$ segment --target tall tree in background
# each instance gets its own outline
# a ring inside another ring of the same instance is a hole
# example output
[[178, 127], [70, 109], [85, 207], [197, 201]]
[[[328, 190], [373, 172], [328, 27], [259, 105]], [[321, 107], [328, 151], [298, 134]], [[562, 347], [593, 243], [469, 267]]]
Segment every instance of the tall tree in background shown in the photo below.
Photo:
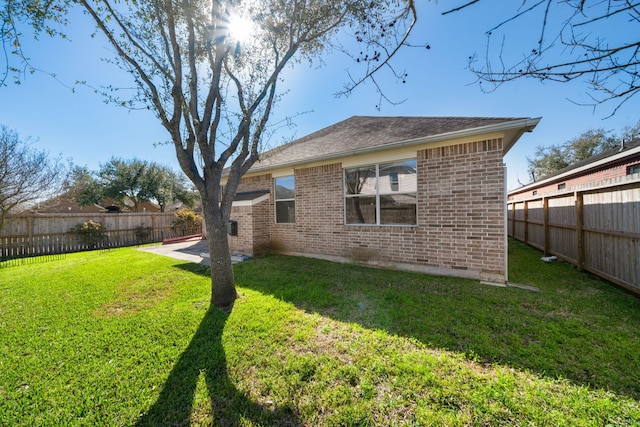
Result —
[[81, 206], [101, 203], [105, 197], [125, 207], [128, 201], [133, 204], [133, 211], [139, 211], [139, 205], [144, 202], [156, 202], [163, 213], [167, 204], [179, 201], [190, 207], [195, 203], [196, 196], [189, 188], [184, 177], [178, 175], [169, 168], [156, 163], [137, 159], [125, 160], [118, 158], [113, 158], [101, 166], [97, 172], [92, 172], [84, 167], [76, 167], [72, 170], [68, 192], [71, 198]]
[[636, 138], [640, 138], [640, 120], [633, 126], [626, 126], [623, 130], [621, 135], [617, 136], [601, 128], [597, 129], [588, 130], [576, 137], [562, 144], [548, 146], [544, 147], [540, 146], [537, 147], [533, 158], [527, 158], [530, 173], [533, 181], [541, 179], [565, 168], [615, 147], [622, 147], [624, 143]]
[[103, 188], [102, 187], [92, 172], [86, 167], [72, 166], [69, 176], [68, 182], [66, 182], [65, 191], [71, 199], [81, 207], [88, 206], [95, 204], [99, 204], [102, 200], [104, 196]]
[[1, 231], [9, 214], [18, 214], [29, 207], [30, 203], [47, 198], [58, 192], [64, 176], [64, 168], [58, 159], [50, 159], [45, 151], [41, 151], [34, 148], [26, 141], [20, 139], [17, 133], [4, 126], [0, 126], [0, 229]]
[[[240, 179], [258, 159], [263, 136], [279, 94], [277, 86], [285, 67], [304, 61], [319, 60], [323, 53], [334, 47], [345, 48], [336, 41], [338, 36], [353, 36], [362, 73], [347, 85], [348, 91], [370, 78], [382, 68], [391, 66], [389, 60], [406, 42], [417, 17], [413, 0], [212, 0], [159, 0], [139, 1], [91, 0], [34, 2], [29, 0], [7, 0], [1, 16], [4, 21], [2, 39], [13, 46], [20, 57], [28, 61], [20, 48], [20, 24], [26, 22], [37, 32], [59, 35], [64, 25], [71, 25], [71, 9], [78, 7], [96, 24], [96, 32], [109, 44], [117, 56], [111, 60], [133, 76], [138, 91], [131, 99], [120, 99], [117, 92], [107, 92], [109, 99], [122, 105], [152, 109], [170, 136], [181, 168], [198, 190], [202, 201], [211, 258], [212, 305], [229, 306], [237, 298], [226, 232], [232, 204]], [[228, 177], [223, 192], [220, 185], [223, 173]]]
[[627, 142], [638, 139], [640, 139], [640, 118], [635, 125], [628, 125], [623, 128], [622, 133], [620, 137], [622, 141]]
[[165, 212], [167, 205], [174, 202], [179, 201], [188, 207], [193, 207], [198, 199], [198, 195], [189, 186], [183, 174], [177, 174], [172, 170], [153, 163], [150, 168], [150, 174], [153, 180], [154, 184], [152, 191], [152, 198], [158, 205], [161, 212]]
[[[469, 66], [481, 82], [490, 83], [481, 87], [488, 91], [506, 82], [524, 78], [533, 78], [542, 81], [566, 82], [580, 80], [588, 84], [590, 100], [587, 105], [595, 106], [609, 101], [614, 104], [612, 115], [628, 100], [640, 92], [640, 2], [629, 0], [523, 0], [514, 2], [499, 2], [500, 9], [507, 8], [507, 17], [494, 23], [492, 27], [487, 29], [487, 47], [484, 56], [475, 54], [469, 58]], [[465, 0], [443, 14], [458, 12], [487, 4], [488, 0]], [[522, 36], [529, 36], [530, 44], [522, 46]], [[518, 38], [518, 45], [514, 48], [508, 41]], [[522, 22], [529, 19], [533, 20], [533, 25]]]
[[113, 158], [101, 166], [98, 175], [99, 181], [102, 185], [104, 196], [113, 200], [123, 203], [128, 199], [133, 203], [133, 211], [137, 212], [139, 208], [140, 203], [151, 200], [152, 196], [153, 181], [149, 171], [149, 166], [148, 162], [135, 159], [128, 161], [118, 158]]

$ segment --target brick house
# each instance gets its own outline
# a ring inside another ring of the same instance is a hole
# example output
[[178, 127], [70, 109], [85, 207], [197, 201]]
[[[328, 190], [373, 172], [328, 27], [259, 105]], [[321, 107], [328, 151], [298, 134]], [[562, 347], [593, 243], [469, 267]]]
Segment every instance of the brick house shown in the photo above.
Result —
[[514, 201], [524, 200], [538, 196], [553, 195], [620, 183], [635, 174], [640, 174], [640, 139], [635, 139], [631, 141], [622, 142], [620, 146], [605, 151], [554, 173], [539, 180], [509, 192], [508, 201]]
[[505, 282], [507, 277], [505, 218], [505, 172], [503, 157], [524, 132], [532, 131], [540, 118], [429, 117], [363, 117], [355, 116], [265, 153], [242, 179], [232, 210], [229, 243], [232, 252], [255, 255], [273, 252], [412, 271], [500, 282]]
[[[127, 199], [122, 203], [107, 199], [102, 200], [98, 203], [86, 206], [80, 206], [67, 194], [63, 194], [37, 204], [32, 210], [35, 213], [108, 213], [133, 212], [133, 202]], [[150, 202], [141, 202], [138, 206], [138, 212], [160, 212], [160, 208], [157, 204]]]

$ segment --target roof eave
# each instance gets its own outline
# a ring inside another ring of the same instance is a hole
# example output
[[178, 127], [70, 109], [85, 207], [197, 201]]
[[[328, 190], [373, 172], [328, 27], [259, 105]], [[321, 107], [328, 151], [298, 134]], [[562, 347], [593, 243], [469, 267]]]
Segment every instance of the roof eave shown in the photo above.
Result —
[[[532, 132], [533, 130], [538, 124], [543, 117], [539, 117], [535, 118], [531, 118], [523, 119], [518, 121], [518, 126], [511, 127], [512, 133], [506, 135], [504, 139], [503, 156], [506, 155], [515, 144], [522, 136], [525, 133]], [[504, 130], [510, 130], [509, 128]]]
[[447, 140], [463, 138], [478, 135], [497, 132], [506, 132], [508, 137], [505, 140], [505, 146], [503, 150], [503, 155], [507, 153], [519, 138], [526, 132], [531, 132], [537, 125], [542, 117], [537, 118], [527, 118], [508, 121], [490, 125], [439, 134], [430, 136], [395, 142], [363, 149], [346, 151], [323, 156], [319, 156], [302, 160], [296, 160], [263, 167], [258, 166], [250, 168], [249, 173], [258, 172], [264, 172], [270, 170], [311, 163], [323, 162], [346, 157], [372, 153], [416, 145], [431, 144]]

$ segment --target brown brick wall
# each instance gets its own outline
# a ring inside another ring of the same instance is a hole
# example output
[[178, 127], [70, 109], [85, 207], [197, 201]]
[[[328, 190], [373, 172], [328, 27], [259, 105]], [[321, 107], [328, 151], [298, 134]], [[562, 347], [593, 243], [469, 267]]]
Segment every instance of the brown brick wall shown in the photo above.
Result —
[[[273, 198], [259, 206], [264, 212], [258, 216], [263, 219], [260, 224], [254, 223], [253, 233], [260, 229], [260, 240], [269, 235], [269, 246], [273, 251], [300, 254], [423, 271], [501, 281], [505, 276], [504, 198], [504, 170], [502, 164], [502, 140], [498, 139], [418, 151], [418, 226], [368, 226], [344, 225], [343, 172], [341, 163], [295, 170], [296, 200], [296, 224], [274, 224]], [[271, 177], [254, 177], [240, 188], [263, 189], [272, 187]], [[270, 230], [265, 234], [263, 227]]]
[[266, 175], [254, 176], [255, 177], [242, 178], [238, 188], [237, 193], [256, 191], [263, 190], [272, 190], [273, 186], [272, 178], [271, 174], [264, 174]]
[[421, 255], [428, 264], [459, 270], [478, 270], [490, 275], [504, 276], [505, 270], [504, 261], [504, 169], [502, 165], [502, 140], [490, 140], [449, 147], [430, 149], [419, 153], [419, 202], [418, 209], [419, 224], [425, 241], [430, 243], [421, 248]]
[[286, 252], [321, 254], [333, 256], [340, 256], [334, 243], [336, 240], [334, 236], [341, 234], [343, 223], [342, 180], [342, 171], [340, 163], [296, 170], [295, 175], [296, 220], [295, 224], [273, 224], [272, 239], [275, 249]]
[[267, 254], [271, 251], [270, 245], [271, 235], [270, 236], [271, 229], [274, 219], [274, 213], [273, 206], [269, 199], [252, 207], [253, 237], [253, 251], [252, 255], [257, 256]]
[[250, 255], [254, 255], [254, 248], [253, 237], [255, 231], [253, 221], [252, 206], [234, 206], [230, 216], [230, 220], [238, 222], [238, 235], [236, 236], [229, 235], [228, 238], [229, 246], [232, 254], [236, 253]]
[[[269, 200], [250, 206], [233, 206], [230, 219], [238, 222], [238, 236], [228, 236], [230, 249], [234, 253], [239, 253], [254, 256], [261, 255], [269, 252], [271, 224], [273, 220], [273, 204], [271, 196]], [[266, 174], [258, 176], [245, 178], [242, 179], [238, 188], [238, 193], [265, 190], [272, 191], [273, 184], [271, 174]]]
[[265, 201], [251, 206], [233, 206], [230, 219], [238, 222], [238, 236], [228, 236], [229, 244], [232, 253], [244, 254], [254, 256], [262, 255], [270, 252], [270, 229], [273, 216], [269, 201]]

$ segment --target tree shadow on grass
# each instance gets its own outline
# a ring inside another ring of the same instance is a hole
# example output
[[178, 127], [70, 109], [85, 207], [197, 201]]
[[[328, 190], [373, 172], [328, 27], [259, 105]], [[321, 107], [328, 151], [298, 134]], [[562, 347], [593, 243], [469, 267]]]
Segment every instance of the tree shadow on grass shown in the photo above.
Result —
[[[308, 312], [314, 312], [333, 319], [416, 339], [429, 346], [461, 353], [476, 361], [489, 364], [495, 363], [537, 373], [542, 376], [567, 379], [575, 383], [606, 389], [640, 400], [640, 385], [637, 367], [640, 357], [637, 351], [640, 337], [630, 325], [640, 323], [640, 307], [637, 300], [596, 280], [584, 280], [574, 289], [568, 288], [576, 273], [558, 266], [554, 277], [565, 274], [569, 283], [537, 293], [515, 288], [498, 288], [458, 279], [362, 268], [354, 265], [342, 265], [338, 267], [325, 261], [292, 257], [273, 256], [240, 264], [236, 268], [236, 277], [240, 285], [287, 301]], [[619, 312], [617, 318], [610, 315], [611, 311]], [[585, 296], [575, 296], [579, 291]]]
[[[257, 425], [269, 425], [296, 426], [300, 425], [297, 415], [289, 408], [270, 409], [252, 401], [231, 382], [228, 376], [224, 349], [221, 341], [223, 329], [229, 315], [218, 308], [209, 308], [185, 351], [181, 354], [168, 377], [156, 402], [137, 422], [137, 426], [178, 426], [189, 425], [193, 422], [225, 426], [239, 425], [243, 420], [252, 422]], [[210, 412], [192, 414], [199, 375], [204, 375], [210, 403]]]

